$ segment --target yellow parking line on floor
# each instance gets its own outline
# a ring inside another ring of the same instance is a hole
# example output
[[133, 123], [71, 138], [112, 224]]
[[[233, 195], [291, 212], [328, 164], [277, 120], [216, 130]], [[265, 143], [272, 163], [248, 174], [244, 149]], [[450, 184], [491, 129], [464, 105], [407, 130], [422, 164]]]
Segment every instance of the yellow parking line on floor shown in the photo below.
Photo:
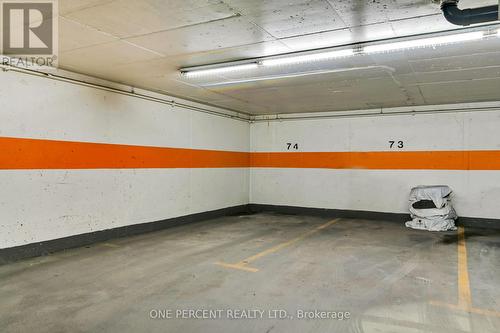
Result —
[[244, 265], [235, 264], [231, 264], [222, 262], [216, 262], [215, 264], [228, 268], [236, 269], [251, 272], [256, 272], [259, 270], [256, 268], [248, 267]]
[[339, 221], [341, 219], [334, 219], [293, 239], [286, 242], [282, 243], [244, 259], [234, 264], [227, 263], [221, 262], [216, 262], [216, 264], [224, 267], [238, 269], [247, 271], [252, 272], [256, 272], [259, 270], [256, 268], [248, 267], [247, 265], [261, 258], [276, 252], [287, 247], [292, 245], [326, 228]]
[[458, 239], [458, 245], [457, 249], [458, 255], [458, 304], [452, 304], [436, 301], [431, 301], [430, 304], [437, 306], [446, 307], [453, 310], [464, 311], [464, 312], [478, 314], [486, 316], [500, 317], [500, 312], [493, 310], [477, 308], [473, 307], [468, 269], [467, 252], [464, 227], [460, 226], [457, 233]]
[[500, 317], [500, 312], [493, 310], [484, 309], [476, 308], [471, 308], [467, 310], [466, 311], [470, 313], [474, 313], [483, 315], [487, 316]]
[[467, 252], [465, 238], [465, 232], [464, 227], [460, 226], [458, 229], [458, 306], [465, 308], [472, 308], [472, 302], [468, 269], [467, 256]]
[[494, 310], [484, 309], [472, 307], [467, 308], [463, 306], [455, 304], [451, 304], [443, 302], [437, 301], [430, 301], [430, 304], [436, 306], [449, 308], [449, 309], [462, 312], [478, 314], [486, 316], [496, 317], [500, 317], [500, 312]]

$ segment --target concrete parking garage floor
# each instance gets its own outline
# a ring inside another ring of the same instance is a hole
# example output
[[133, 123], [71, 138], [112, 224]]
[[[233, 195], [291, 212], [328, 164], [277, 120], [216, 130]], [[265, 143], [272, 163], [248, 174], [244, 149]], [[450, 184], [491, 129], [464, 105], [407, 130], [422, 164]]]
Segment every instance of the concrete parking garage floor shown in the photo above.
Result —
[[[269, 214], [226, 217], [177, 227], [154, 233], [121, 239], [0, 266], [0, 332], [139, 332], [375, 332], [496, 332], [500, 324], [500, 250], [500, 235], [494, 231], [481, 229], [442, 233], [409, 230], [399, 223], [390, 222]], [[221, 309], [220, 316], [214, 319], [176, 319], [176, 310]], [[308, 320], [297, 318], [297, 310], [341, 312], [349, 318]], [[260, 319], [234, 319], [237, 310], [264, 310]], [[284, 314], [288, 317], [281, 319], [272, 318], [272, 314]], [[167, 316], [167, 310], [172, 310], [171, 319], [158, 319]]]

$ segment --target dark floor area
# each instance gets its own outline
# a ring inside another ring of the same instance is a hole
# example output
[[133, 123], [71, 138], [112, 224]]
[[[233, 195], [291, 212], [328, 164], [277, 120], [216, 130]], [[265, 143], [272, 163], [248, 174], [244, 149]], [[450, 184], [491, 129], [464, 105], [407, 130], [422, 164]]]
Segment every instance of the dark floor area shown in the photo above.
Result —
[[[153, 233], [121, 239], [0, 266], [0, 332], [321, 332], [500, 332], [500, 235], [498, 231], [466, 228], [461, 242], [457, 232], [435, 233], [407, 229], [400, 223], [347, 219], [332, 219], [294, 215], [257, 214], [227, 217], [176, 227]], [[299, 311], [311, 311], [310, 315], [322, 315], [314, 310], [322, 311], [328, 319], [298, 319]], [[213, 315], [214, 319], [181, 319], [180, 315], [201, 317]], [[209, 314], [177, 310], [214, 310]], [[350, 317], [341, 320], [334, 316]]]

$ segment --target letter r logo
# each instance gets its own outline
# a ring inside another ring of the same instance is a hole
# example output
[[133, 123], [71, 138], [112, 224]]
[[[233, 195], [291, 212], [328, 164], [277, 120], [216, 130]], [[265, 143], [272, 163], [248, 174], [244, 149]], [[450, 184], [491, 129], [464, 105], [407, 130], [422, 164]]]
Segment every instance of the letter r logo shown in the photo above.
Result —
[[57, 18], [54, 14], [54, 3], [50, 1], [37, 2], [33, 1], [29, 2], [19, 1], [2, 1], [2, 53], [6, 55], [51, 55], [54, 51], [54, 38], [58, 38], [54, 34], [54, 28]]

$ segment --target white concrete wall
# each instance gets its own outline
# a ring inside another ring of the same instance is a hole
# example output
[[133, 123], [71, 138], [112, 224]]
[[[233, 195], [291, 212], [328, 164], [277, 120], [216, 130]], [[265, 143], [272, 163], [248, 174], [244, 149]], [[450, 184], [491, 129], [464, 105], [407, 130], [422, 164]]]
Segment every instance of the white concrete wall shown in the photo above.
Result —
[[[5, 248], [95, 231], [170, 218], [244, 204], [249, 202], [248, 168], [214, 168], [210, 169], [131, 169], [109, 170], [0, 170], [0, 248]], [[249, 148], [249, 123], [188, 110], [96, 89], [13, 72], [0, 72], [0, 137], [31, 138], [166, 147], [173, 147], [247, 152]]]
[[[159, 220], [249, 203], [402, 213], [407, 212], [407, 197], [411, 187], [421, 184], [449, 184], [454, 190], [454, 200], [459, 215], [473, 217], [500, 218], [500, 171], [392, 170], [355, 170], [275, 168], [211, 168], [183, 169], [15, 170], [0, 170], [0, 249], [123, 226]], [[192, 111], [92, 88], [11, 72], [0, 72], [0, 137], [46, 139], [70, 141], [251, 152], [286, 152], [286, 142], [297, 143], [301, 152], [423, 151], [445, 150], [500, 150], [500, 112], [424, 114], [398, 116], [280, 121], [249, 123]], [[404, 149], [389, 149], [389, 140], [404, 141]]]
[[[407, 213], [407, 200], [410, 188], [422, 184], [447, 184], [454, 189], [454, 202], [459, 215], [471, 217], [500, 218], [500, 171], [395, 170], [350, 170], [282, 168], [251, 168], [250, 203], [368, 211]], [[286, 152], [286, 142], [298, 143], [300, 152], [354, 152], [379, 151], [500, 150], [500, 112], [475, 112], [470, 113], [423, 114], [375, 117], [258, 122], [251, 125], [251, 152]], [[389, 149], [389, 140], [404, 141], [404, 149]]]

